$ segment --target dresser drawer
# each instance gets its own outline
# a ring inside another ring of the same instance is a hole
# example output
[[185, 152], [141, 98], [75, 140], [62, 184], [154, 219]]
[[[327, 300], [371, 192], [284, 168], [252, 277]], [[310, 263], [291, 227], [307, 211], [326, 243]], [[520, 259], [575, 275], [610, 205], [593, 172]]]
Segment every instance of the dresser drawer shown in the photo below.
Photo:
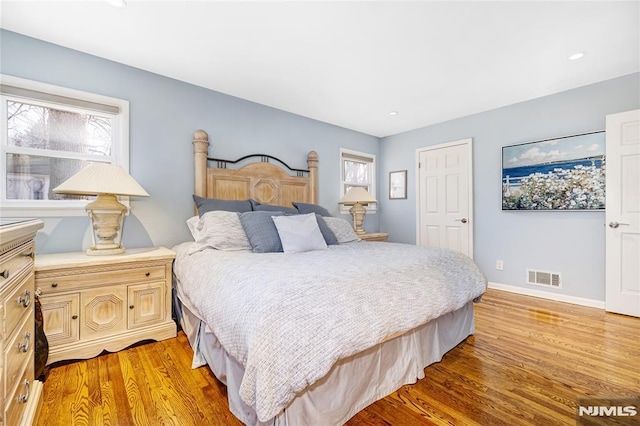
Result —
[[25, 315], [29, 314], [33, 317], [33, 300], [34, 276], [32, 272], [24, 278], [22, 282], [11, 291], [6, 298], [2, 300], [6, 329], [6, 337], [10, 336], [14, 329], [23, 319]]
[[165, 266], [151, 266], [145, 267], [126, 269], [118, 269], [103, 271], [80, 272], [76, 269], [73, 273], [56, 275], [55, 273], [47, 273], [37, 274], [36, 279], [36, 287], [41, 289], [43, 295], [50, 294], [59, 293], [67, 291], [77, 291], [83, 288], [88, 288], [96, 286], [110, 286], [118, 284], [138, 283], [151, 282], [165, 279]]
[[34, 325], [34, 319], [29, 316], [26, 320], [12, 337], [5, 348], [4, 357], [5, 373], [6, 371], [5, 381], [6, 387], [5, 392], [8, 393], [10, 389], [17, 381], [25, 363], [29, 361], [33, 364]]
[[[15, 388], [11, 394], [7, 396], [5, 404], [5, 425], [20, 425], [24, 413], [29, 399], [31, 395], [30, 394], [34, 381], [34, 362], [28, 363]], [[15, 383], [8, 383], [10, 388]]]
[[22, 270], [29, 267], [33, 264], [33, 260], [34, 246], [32, 242], [23, 245], [16, 250], [13, 250], [7, 254], [2, 256], [0, 262], [0, 285], [6, 284], [9, 280], [17, 275]]

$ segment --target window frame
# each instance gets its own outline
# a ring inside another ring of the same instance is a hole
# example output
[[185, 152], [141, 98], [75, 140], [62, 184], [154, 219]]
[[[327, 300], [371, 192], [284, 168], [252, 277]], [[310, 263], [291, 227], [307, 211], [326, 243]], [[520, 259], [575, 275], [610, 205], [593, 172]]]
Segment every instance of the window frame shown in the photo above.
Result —
[[[340, 148], [340, 159], [339, 163], [340, 171], [340, 180], [339, 201], [345, 194], [344, 188], [347, 183], [345, 180], [344, 171], [344, 161], [350, 159], [364, 159], [368, 160], [369, 174], [370, 178], [369, 183], [369, 188], [368, 192], [377, 199], [377, 192], [376, 183], [377, 179], [376, 158], [375, 154], [368, 153], [345, 148]], [[377, 203], [371, 203], [370, 205], [364, 206], [368, 214], [374, 214], [378, 211]], [[340, 204], [340, 213], [345, 214], [349, 214], [349, 210], [351, 207]]]
[[[7, 178], [7, 154], [24, 154], [47, 157], [76, 159], [106, 162], [122, 166], [128, 173], [129, 169], [129, 102], [124, 100], [7, 75], [0, 74], [0, 82], [5, 85], [53, 96], [62, 99], [59, 101], [19, 95], [0, 93], [0, 114], [4, 123], [0, 135], [0, 185], [4, 186], [0, 194], [0, 214], [4, 217], [52, 217], [85, 216], [86, 212], [84, 208], [90, 200], [18, 200], [6, 198]], [[8, 136], [7, 105], [8, 100], [18, 101], [40, 106], [96, 115], [109, 116], [112, 121], [111, 156], [102, 156], [34, 148], [9, 146]], [[81, 106], [83, 102], [94, 103], [117, 108], [117, 113], [98, 112], [94, 109]], [[120, 201], [129, 206], [128, 197], [120, 197]], [[70, 103], [63, 102], [63, 98], [69, 98]]]

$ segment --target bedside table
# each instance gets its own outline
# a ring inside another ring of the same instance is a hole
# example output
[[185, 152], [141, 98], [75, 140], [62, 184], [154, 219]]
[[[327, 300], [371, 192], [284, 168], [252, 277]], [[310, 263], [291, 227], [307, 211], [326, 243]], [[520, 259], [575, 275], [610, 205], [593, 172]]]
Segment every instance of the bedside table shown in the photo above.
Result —
[[358, 236], [364, 241], [373, 241], [386, 242], [388, 237], [388, 233], [370, 233], [366, 234], [360, 235]]
[[176, 325], [171, 316], [171, 301], [172, 263], [176, 253], [164, 247], [156, 248], [129, 249], [123, 254], [108, 256], [87, 256], [84, 252], [38, 255], [35, 262], [35, 284], [42, 292], [40, 297], [44, 320], [44, 329], [49, 342], [49, 355], [47, 364], [69, 359], [86, 359], [98, 355], [104, 350], [115, 352], [142, 340], [163, 340], [176, 336]]

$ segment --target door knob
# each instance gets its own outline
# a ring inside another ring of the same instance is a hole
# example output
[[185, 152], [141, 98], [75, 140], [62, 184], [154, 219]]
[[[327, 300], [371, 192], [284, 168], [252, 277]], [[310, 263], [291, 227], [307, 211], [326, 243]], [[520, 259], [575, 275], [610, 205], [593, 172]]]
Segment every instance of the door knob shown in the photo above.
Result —
[[459, 221], [464, 224], [465, 223], [466, 223], [469, 221], [465, 218], [460, 218], [462, 219], [457, 219], [454, 221]]
[[621, 225], [630, 225], [627, 223], [621, 223], [614, 221], [613, 221], [609, 223], [609, 227], [615, 229], [619, 227]]

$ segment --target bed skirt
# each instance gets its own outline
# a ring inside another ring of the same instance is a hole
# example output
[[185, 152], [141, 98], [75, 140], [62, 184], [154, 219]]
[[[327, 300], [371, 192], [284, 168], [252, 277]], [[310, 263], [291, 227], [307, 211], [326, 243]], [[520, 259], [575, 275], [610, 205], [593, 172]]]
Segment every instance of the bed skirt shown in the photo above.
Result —
[[244, 372], [243, 366], [225, 351], [215, 336], [190, 308], [181, 303], [179, 296], [174, 298], [174, 306], [176, 315], [194, 351], [193, 368], [208, 364], [217, 378], [227, 386], [228, 399], [230, 411], [245, 424], [262, 426], [341, 425], [372, 403], [387, 396], [406, 384], [412, 384], [425, 377], [423, 368], [442, 359], [443, 355], [474, 332], [473, 302], [469, 302], [459, 310], [446, 314], [408, 332], [354, 355], [339, 361], [333, 366], [326, 376], [303, 391], [282, 411], [275, 417], [266, 422], [259, 422], [254, 410], [240, 399], [239, 390]]

